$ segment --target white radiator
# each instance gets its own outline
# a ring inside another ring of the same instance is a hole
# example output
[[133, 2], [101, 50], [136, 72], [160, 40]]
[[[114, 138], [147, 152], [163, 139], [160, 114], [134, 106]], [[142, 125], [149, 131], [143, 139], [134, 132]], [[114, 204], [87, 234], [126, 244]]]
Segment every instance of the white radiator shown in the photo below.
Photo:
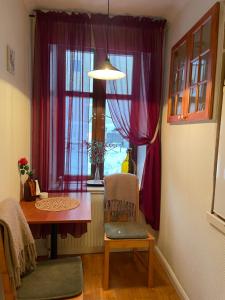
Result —
[[103, 242], [104, 232], [103, 223], [104, 225], [103, 218], [104, 205], [103, 200], [104, 200], [103, 193], [92, 193], [91, 196], [92, 220], [88, 225], [87, 229], [87, 233], [80, 238], [75, 238], [69, 234], [66, 239], [62, 239], [58, 235], [58, 253], [62, 255], [63, 254], [69, 254], [88, 253], [103, 252]]
[[[104, 230], [103, 226], [104, 222], [103, 223], [104, 201], [104, 195], [102, 191], [98, 193], [91, 193], [92, 222], [88, 224], [87, 233], [80, 238], [75, 238], [70, 235], [65, 239], [61, 239], [59, 234], [58, 237], [58, 253], [62, 255], [65, 254], [75, 254], [90, 253], [103, 252], [103, 244]], [[48, 254], [50, 247], [50, 239], [46, 240], [36, 240], [37, 251], [39, 256], [43, 256]], [[144, 216], [140, 213], [140, 222], [145, 224]]]

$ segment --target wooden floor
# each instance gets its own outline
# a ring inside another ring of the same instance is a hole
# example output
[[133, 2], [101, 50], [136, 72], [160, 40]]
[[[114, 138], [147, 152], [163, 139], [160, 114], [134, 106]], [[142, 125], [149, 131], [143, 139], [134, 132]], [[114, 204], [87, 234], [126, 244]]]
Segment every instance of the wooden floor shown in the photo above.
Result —
[[96, 254], [82, 255], [83, 266], [84, 270], [84, 300], [158, 300], [178, 300], [180, 299], [169, 281], [167, 276], [154, 255], [154, 288], [150, 289], [146, 287], [147, 272], [141, 263], [136, 259], [134, 259], [133, 253], [110, 253], [110, 276], [109, 280], [110, 288], [105, 292], [102, 287], [103, 267], [103, 254]]

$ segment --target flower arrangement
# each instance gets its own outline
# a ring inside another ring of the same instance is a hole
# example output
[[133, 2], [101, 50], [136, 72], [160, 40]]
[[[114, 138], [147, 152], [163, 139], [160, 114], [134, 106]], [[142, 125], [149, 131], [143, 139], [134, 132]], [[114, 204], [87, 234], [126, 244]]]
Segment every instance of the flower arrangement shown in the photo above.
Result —
[[105, 154], [107, 151], [112, 149], [116, 147], [116, 145], [114, 144], [112, 144], [96, 141], [89, 142], [85, 141], [89, 155], [90, 160], [93, 165], [95, 165], [95, 169], [94, 182], [95, 183], [101, 182], [102, 183], [100, 179], [99, 165], [103, 163]]
[[85, 143], [87, 146], [88, 151], [91, 163], [95, 165], [98, 165], [104, 162], [104, 157], [106, 152], [116, 147], [116, 145], [114, 144], [108, 144], [103, 142], [93, 141], [91, 142], [85, 142]]
[[24, 157], [18, 160], [18, 166], [20, 174], [20, 175], [24, 175], [26, 174], [30, 177], [32, 177], [33, 173], [30, 169], [28, 162], [28, 160]]

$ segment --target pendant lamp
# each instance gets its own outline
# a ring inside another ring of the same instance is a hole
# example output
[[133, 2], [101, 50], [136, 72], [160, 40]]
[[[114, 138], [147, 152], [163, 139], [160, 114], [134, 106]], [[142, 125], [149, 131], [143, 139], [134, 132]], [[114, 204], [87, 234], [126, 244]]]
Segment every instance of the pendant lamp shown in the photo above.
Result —
[[[111, 64], [110, 60], [108, 56], [108, 23], [107, 24], [107, 46], [106, 50], [107, 52], [107, 56], [104, 62], [97, 66], [96, 67], [95, 69], [89, 72], [88, 71], [88, 76], [95, 79], [108, 80], [115, 80], [123, 78], [127, 75], [126, 74], [119, 70]], [[109, 0], [108, 1], [108, 21], [109, 23]]]

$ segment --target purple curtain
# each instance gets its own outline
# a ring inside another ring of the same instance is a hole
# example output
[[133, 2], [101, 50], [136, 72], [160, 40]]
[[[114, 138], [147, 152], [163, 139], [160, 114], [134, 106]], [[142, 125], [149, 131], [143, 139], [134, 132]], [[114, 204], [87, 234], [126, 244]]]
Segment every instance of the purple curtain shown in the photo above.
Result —
[[[38, 11], [36, 21], [34, 59], [33, 97], [32, 108], [32, 165], [39, 180], [42, 191], [57, 192], [85, 191], [88, 172], [88, 156], [86, 147], [83, 147], [83, 141], [88, 140], [89, 130], [89, 115], [90, 103], [92, 100], [92, 85], [87, 75], [87, 70], [92, 68], [93, 55], [91, 51], [91, 31], [90, 18], [84, 14], [71, 14], [51, 12], [45, 13]], [[68, 232], [75, 236], [79, 236], [88, 230], [86, 224], [77, 225], [73, 224], [59, 225], [58, 231], [64, 238]], [[35, 237], [44, 237], [50, 233], [50, 227], [46, 225], [32, 227]]]
[[148, 222], [154, 229], [159, 230], [161, 161], [160, 154], [160, 138], [158, 134], [153, 144], [150, 144], [156, 130], [160, 113], [163, 40], [165, 21], [146, 18], [124, 17], [113, 17], [108, 20], [107, 16], [99, 15], [92, 15], [91, 19], [85, 14], [69, 14], [51, 12], [47, 13], [37, 12], [35, 46], [32, 130], [33, 135], [32, 148], [32, 159], [33, 167], [39, 179], [42, 190], [51, 191], [68, 191], [85, 190], [86, 184], [88, 164], [87, 150], [83, 145], [83, 141], [88, 139], [90, 127], [89, 122], [90, 107], [93, 95], [92, 85], [87, 75], [88, 70], [93, 69], [93, 54], [91, 44], [91, 25], [93, 29], [93, 37], [96, 53], [95, 62], [102, 61], [106, 55], [107, 35], [108, 37], [108, 53], [113, 64], [127, 73], [127, 78], [118, 81], [107, 82], [105, 91], [105, 82], [95, 81], [94, 85], [97, 89], [95, 97], [106, 97], [114, 124], [121, 135], [135, 145], [147, 145], [147, 152], [141, 186], [140, 206]]
[[93, 67], [93, 54], [91, 50], [91, 31], [90, 18], [84, 14], [71, 14], [51, 12], [45, 13], [38, 11], [36, 21], [34, 65], [33, 96], [33, 103], [32, 132], [33, 136], [32, 145], [32, 162], [35, 172], [39, 179], [42, 190], [49, 191], [61, 191], [65, 192], [76, 191], [82, 191], [86, 189], [86, 182], [88, 174], [88, 155], [86, 147], [83, 147], [84, 141], [88, 139], [90, 126], [89, 125], [89, 112], [92, 99], [92, 83], [87, 75], [87, 71]]
[[162, 76], [162, 59], [163, 43], [165, 20], [155, 20], [148, 18], [122, 17], [113, 17], [108, 20], [107, 16], [101, 15], [92, 15], [91, 20], [93, 29], [96, 52], [100, 58], [105, 57], [107, 53], [107, 31], [108, 33], [108, 53], [113, 65], [127, 74], [126, 78], [116, 81], [107, 82], [106, 87], [106, 95], [112, 119], [116, 128], [124, 138], [128, 140], [135, 145], [147, 145], [147, 151], [141, 184], [140, 199], [140, 207], [144, 214], [147, 222], [150, 223], [153, 229], [158, 230], [160, 221], [161, 168], [160, 141], [159, 132], [151, 145], [159, 120], [160, 114]]

